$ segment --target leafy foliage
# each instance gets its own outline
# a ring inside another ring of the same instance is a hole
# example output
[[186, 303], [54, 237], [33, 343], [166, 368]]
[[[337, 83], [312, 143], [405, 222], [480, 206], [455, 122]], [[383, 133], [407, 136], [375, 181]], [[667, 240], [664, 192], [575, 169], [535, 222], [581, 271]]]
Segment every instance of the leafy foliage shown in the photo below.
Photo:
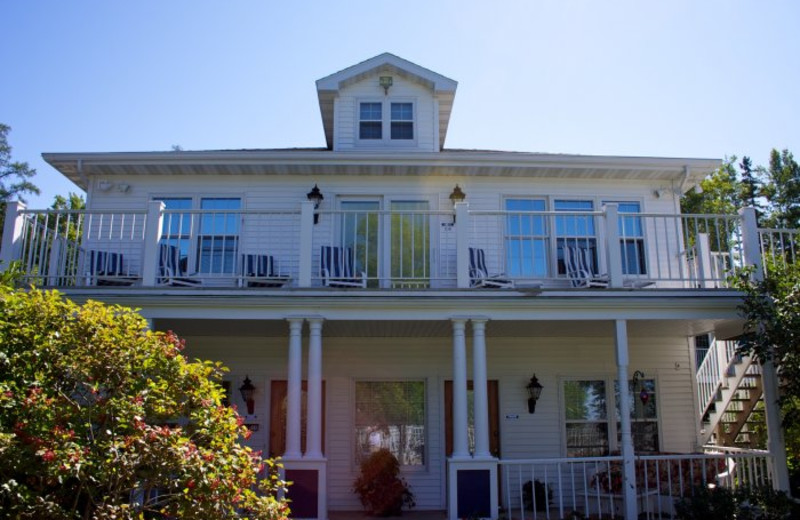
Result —
[[25, 202], [24, 196], [28, 194], [39, 194], [41, 190], [29, 180], [36, 174], [35, 169], [30, 168], [26, 162], [13, 162], [11, 158], [12, 147], [8, 143], [7, 136], [11, 129], [8, 125], [0, 123], [0, 234], [2, 234], [6, 203], [14, 198]]
[[723, 487], [710, 488], [706, 487], [697, 487], [691, 496], [678, 500], [675, 504], [675, 510], [678, 518], [684, 520], [706, 520], [714, 518], [733, 518], [751, 520], [776, 520], [796, 518], [799, 511], [797, 506], [784, 492], [776, 491], [767, 486], [750, 489], [742, 488], [732, 491]]
[[380, 449], [372, 454], [360, 464], [360, 473], [353, 485], [354, 492], [358, 494], [362, 505], [375, 516], [396, 516], [401, 514], [403, 506], [411, 507], [415, 505], [414, 497], [407, 484], [399, 475], [399, 463], [396, 457], [387, 449]]
[[221, 404], [222, 390], [216, 382], [223, 367], [212, 362], [188, 361], [182, 353], [183, 341], [173, 334], [147, 331], [146, 321], [132, 310], [91, 301], [80, 307], [55, 292], [21, 291], [0, 286], [0, 483], [0, 509], [11, 517], [44, 519], [207, 518], [242, 518], [279, 519], [288, 517], [287, 504], [276, 496], [284, 486], [277, 474], [278, 466], [238, 442], [249, 433], [234, 410]]

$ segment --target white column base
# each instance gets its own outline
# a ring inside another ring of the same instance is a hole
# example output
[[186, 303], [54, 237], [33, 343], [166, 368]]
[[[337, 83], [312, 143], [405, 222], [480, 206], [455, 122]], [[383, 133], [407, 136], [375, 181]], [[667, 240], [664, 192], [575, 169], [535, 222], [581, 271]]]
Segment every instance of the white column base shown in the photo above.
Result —
[[[294, 492], [295, 500], [289, 505], [292, 510], [291, 519], [301, 519], [328, 520], [327, 503], [327, 459], [323, 458], [314, 460], [304, 459], [290, 459], [282, 458], [281, 462], [283, 466], [281, 473], [282, 478], [294, 482], [293, 486], [289, 486], [288, 496], [292, 498]], [[309, 497], [316, 494], [316, 504], [309, 502]]]
[[[448, 520], [472, 517], [475, 513], [485, 515], [479, 518], [498, 519], [499, 508], [498, 497], [498, 462], [496, 458], [462, 460], [454, 458], [450, 458], [447, 465], [448, 475], [448, 491], [447, 495], [448, 513]], [[474, 507], [464, 503], [459, 504], [459, 486], [462, 490], [462, 495], [468, 494], [484, 507], [484, 511], [468, 511], [464, 509]], [[458, 510], [461, 504], [461, 511]]]

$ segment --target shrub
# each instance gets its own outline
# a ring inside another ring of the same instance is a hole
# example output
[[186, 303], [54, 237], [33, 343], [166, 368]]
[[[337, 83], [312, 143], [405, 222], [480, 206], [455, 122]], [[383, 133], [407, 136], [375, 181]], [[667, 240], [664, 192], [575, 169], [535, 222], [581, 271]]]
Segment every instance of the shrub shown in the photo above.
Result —
[[182, 353], [184, 343], [176, 335], [150, 332], [144, 319], [130, 309], [90, 301], [81, 307], [53, 292], [12, 290], [0, 284], [0, 508], [6, 517], [47, 519], [232, 518], [280, 519], [288, 516], [288, 508], [277, 492], [285, 486], [277, 474], [277, 465], [239, 443], [249, 433], [234, 410], [221, 404], [222, 390], [214, 380], [220, 378], [222, 366], [210, 362], [188, 361]]
[[353, 491], [358, 494], [361, 502], [365, 509], [375, 516], [396, 516], [401, 514], [403, 506], [411, 507], [415, 506], [414, 497], [407, 484], [399, 475], [399, 463], [396, 457], [387, 449], [380, 449], [372, 454], [360, 464], [360, 473], [353, 486]]
[[694, 494], [676, 502], [675, 508], [678, 519], [689, 520], [707, 520], [713, 518], [736, 518], [740, 520], [780, 520], [800, 517], [800, 512], [797, 505], [783, 492], [776, 491], [767, 486], [752, 488], [741, 488], [733, 492], [726, 488], [720, 487], [713, 488], [703, 487], [695, 488]]

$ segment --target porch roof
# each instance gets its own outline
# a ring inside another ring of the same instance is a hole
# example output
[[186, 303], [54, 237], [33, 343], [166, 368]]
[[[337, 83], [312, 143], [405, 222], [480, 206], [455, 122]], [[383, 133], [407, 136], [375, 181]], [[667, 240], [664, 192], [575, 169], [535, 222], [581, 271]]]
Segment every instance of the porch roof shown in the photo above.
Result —
[[698, 183], [722, 163], [718, 159], [601, 156], [473, 150], [445, 150], [441, 152], [388, 153], [362, 152], [337, 152], [320, 149], [277, 149], [273, 150], [246, 150], [80, 153], [44, 153], [43, 158], [53, 167], [83, 189], [88, 189], [90, 176], [122, 176], [130, 178], [143, 175], [267, 175], [288, 176], [292, 175], [315, 176], [346, 175], [383, 176], [472, 176], [591, 179], [667, 181], [684, 191]]

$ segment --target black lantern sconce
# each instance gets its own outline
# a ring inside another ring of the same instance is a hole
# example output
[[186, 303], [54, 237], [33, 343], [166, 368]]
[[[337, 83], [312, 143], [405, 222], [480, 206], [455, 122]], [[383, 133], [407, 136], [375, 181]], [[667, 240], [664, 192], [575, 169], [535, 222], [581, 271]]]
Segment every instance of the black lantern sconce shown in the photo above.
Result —
[[389, 89], [393, 84], [393, 78], [390, 76], [380, 76], [379, 79], [379, 83], [380, 87], [384, 88], [385, 94], [386, 95], [388, 95], [388, 91]]
[[[451, 202], [455, 212], [455, 207], [456, 203], [465, 201], [466, 195], [461, 189], [458, 184], [454, 188], [452, 192], [449, 196]], [[456, 217], [454, 213], [453, 220], [453, 224], [457, 223], [456, 222]]]
[[639, 370], [636, 370], [633, 375], [633, 386], [634, 392], [638, 384], [640, 387], [639, 398], [644, 406], [649, 401], [650, 395], [644, 386], [644, 382], [640, 383], [644, 378], [645, 376], [643, 372]]
[[307, 199], [314, 203], [314, 207], [315, 211], [314, 215], [314, 224], [317, 224], [319, 221], [319, 214], [315, 212], [319, 209], [321, 203], [324, 198], [317, 185], [315, 184], [314, 188], [307, 194]]
[[528, 394], [528, 410], [532, 415], [535, 411], [536, 404], [541, 394], [543, 387], [539, 382], [534, 373], [526, 387]]
[[242, 385], [239, 389], [241, 393], [242, 398], [245, 402], [247, 407], [247, 411], [248, 415], [254, 415], [254, 397], [255, 387], [252, 382], [247, 375]]

